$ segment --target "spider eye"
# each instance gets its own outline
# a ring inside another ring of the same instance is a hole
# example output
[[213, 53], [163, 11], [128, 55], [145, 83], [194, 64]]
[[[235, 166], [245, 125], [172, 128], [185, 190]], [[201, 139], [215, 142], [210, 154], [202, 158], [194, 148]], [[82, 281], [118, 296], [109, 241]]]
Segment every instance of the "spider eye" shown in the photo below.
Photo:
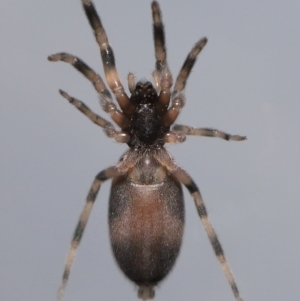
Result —
[[153, 89], [153, 86], [151, 82], [147, 81], [143, 82], [138, 82], [136, 85], [136, 89], [139, 90], [148, 90]]
[[131, 100], [133, 103], [140, 104], [148, 104], [153, 103], [158, 100], [157, 99], [158, 95], [151, 82], [147, 81], [141, 81], [137, 83], [135, 89], [132, 93]]

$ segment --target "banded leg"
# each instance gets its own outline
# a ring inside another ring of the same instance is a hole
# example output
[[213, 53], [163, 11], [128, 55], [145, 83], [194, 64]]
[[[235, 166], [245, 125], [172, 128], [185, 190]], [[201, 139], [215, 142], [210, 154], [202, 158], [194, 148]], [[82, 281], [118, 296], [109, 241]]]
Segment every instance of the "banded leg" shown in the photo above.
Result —
[[156, 109], [162, 113], [167, 110], [169, 103], [171, 95], [170, 89], [173, 83], [172, 75], [169, 69], [167, 62], [167, 56], [166, 52], [165, 39], [164, 26], [162, 20], [162, 16], [161, 11], [159, 5], [156, 1], [153, 1], [151, 6], [152, 10], [153, 26], [153, 32], [155, 48], [155, 53], [156, 63], [155, 68], [157, 69], [153, 72], [153, 76], [156, 90], [161, 93], [159, 95], [159, 102], [155, 105]]
[[100, 97], [105, 99], [108, 103], [113, 101], [111, 94], [107, 88], [103, 80], [99, 74], [98, 74], [93, 70], [84, 62], [79, 58], [73, 55], [67, 53], [61, 52], [62, 53], [57, 53], [49, 56], [47, 60], [55, 62], [58, 61], [62, 61], [70, 64], [87, 78], [94, 86]]
[[209, 137], [216, 137], [229, 141], [229, 140], [238, 141], [242, 141], [247, 139], [246, 136], [234, 135], [229, 134], [219, 130], [211, 128], [194, 128], [189, 126], [181, 125], [177, 125], [177, 124], [173, 126], [172, 130], [177, 132], [181, 132], [186, 135], [202, 136]]
[[103, 130], [108, 137], [113, 138], [118, 142], [122, 143], [126, 143], [130, 140], [130, 136], [127, 133], [118, 131], [114, 128], [113, 124], [96, 114], [87, 106], [81, 101], [77, 100], [77, 99], [70, 96], [65, 92], [61, 90], [59, 90], [60, 94], [65, 98], [81, 112], [86, 116], [94, 123], [99, 126], [103, 128]]
[[183, 91], [185, 87], [188, 77], [196, 61], [198, 55], [203, 48], [207, 44], [207, 40], [208, 39], [204, 38], [197, 42], [188, 55], [182, 67], [176, 80], [175, 86], [171, 96], [172, 100], [172, 104], [171, 105], [165, 114], [163, 118], [163, 123], [165, 126], [169, 126], [173, 124], [177, 118], [179, 114], [181, 109], [185, 103], [185, 99]]
[[125, 129], [128, 127], [129, 121], [127, 117], [119, 110], [117, 108], [112, 99], [111, 93], [109, 91], [106, 87], [101, 77], [85, 63], [79, 58], [70, 54], [66, 53], [57, 53], [48, 57], [48, 61], [61, 61], [66, 62], [70, 64], [85, 76], [94, 86], [100, 97], [100, 103], [103, 110], [111, 115], [112, 119], [123, 129]]
[[166, 56], [167, 58], [165, 43], [165, 37], [164, 26], [162, 20], [162, 16], [161, 11], [159, 5], [156, 1], [153, 1], [151, 5], [152, 10], [153, 26], [153, 34], [155, 47], [155, 51], [156, 65], [155, 65], [157, 72], [161, 72], [166, 66], [167, 65]]
[[235, 280], [231, 271], [228, 263], [225, 257], [223, 249], [217, 236], [215, 231], [212, 226], [208, 218], [207, 211], [205, 206], [201, 195], [199, 190], [197, 186], [190, 176], [186, 172], [180, 168], [177, 168], [173, 174], [180, 182], [184, 184], [190, 193], [194, 200], [199, 216], [207, 234], [212, 246], [215, 253], [221, 265], [221, 267], [230, 285], [236, 300], [239, 301], [243, 301], [239, 293]]
[[177, 91], [182, 91], [185, 87], [187, 79], [196, 61], [198, 55], [204, 47], [208, 41], [207, 38], [201, 38], [203, 39], [199, 40], [191, 50], [186, 59], [177, 77], [174, 89], [174, 92], [177, 93]]
[[165, 114], [163, 118], [163, 123], [165, 126], [169, 126], [173, 124], [177, 118], [179, 114], [185, 103], [185, 99], [183, 91], [185, 87], [188, 78], [196, 61], [197, 57], [199, 53], [207, 43], [207, 39], [203, 38], [194, 46], [188, 55], [177, 77], [174, 89], [172, 95], [172, 104]]
[[84, 208], [80, 216], [79, 221], [76, 227], [71, 244], [67, 257], [65, 267], [61, 284], [58, 291], [58, 295], [57, 300], [62, 301], [65, 288], [66, 287], [70, 272], [73, 263], [77, 248], [83, 235], [84, 230], [87, 222], [94, 203], [102, 183], [105, 181], [118, 175], [117, 169], [114, 167], [110, 167], [100, 172], [95, 178], [89, 191]]
[[96, 40], [100, 48], [101, 56], [103, 64], [106, 79], [108, 84], [110, 88], [113, 92], [123, 112], [127, 115], [131, 114], [134, 110], [134, 106], [131, 104], [129, 99], [119, 78], [116, 68], [114, 55], [112, 47], [110, 45], [104, 28], [93, 4], [90, 0], [82, 0], [83, 7], [90, 24], [93, 29]]
[[162, 122], [164, 126], [170, 126], [174, 123], [178, 116], [185, 103], [185, 96], [183, 92], [179, 91], [178, 90], [176, 94], [174, 94], [174, 90], [173, 92], [172, 99], [172, 103], [168, 110], [165, 113], [162, 119]]

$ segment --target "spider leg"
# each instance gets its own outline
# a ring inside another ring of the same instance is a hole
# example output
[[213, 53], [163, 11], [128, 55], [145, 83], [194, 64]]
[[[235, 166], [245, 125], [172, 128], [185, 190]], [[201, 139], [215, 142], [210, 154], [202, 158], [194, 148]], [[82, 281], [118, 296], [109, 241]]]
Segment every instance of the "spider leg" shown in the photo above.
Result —
[[188, 77], [196, 61], [198, 55], [204, 47], [208, 41], [207, 38], [201, 38], [203, 39], [199, 40], [191, 50], [188, 55], [177, 77], [176, 82], [174, 88], [174, 92], [180, 91], [184, 90], [186, 83]]
[[211, 137], [216, 137], [229, 141], [229, 140], [238, 141], [242, 141], [247, 139], [246, 136], [234, 135], [229, 134], [219, 130], [211, 128], [194, 128], [189, 126], [177, 124], [173, 126], [172, 130], [176, 132], [180, 132], [186, 135], [202, 136]]
[[186, 172], [179, 167], [173, 174], [180, 182], [184, 184], [190, 193], [193, 198], [200, 218], [206, 232], [210, 241], [216, 256], [220, 263], [223, 271], [230, 285], [234, 295], [237, 301], [243, 301], [239, 294], [238, 288], [225, 256], [224, 252], [216, 233], [211, 223], [208, 218], [207, 211], [200, 192], [197, 186], [190, 176]]
[[161, 11], [159, 5], [156, 1], [153, 1], [151, 6], [152, 10], [153, 26], [153, 31], [154, 41], [155, 47], [156, 69], [153, 73], [153, 77], [156, 89], [159, 93], [160, 90], [159, 99], [155, 106], [158, 111], [165, 112], [168, 107], [171, 95], [170, 89], [173, 83], [172, 75], [169, 69], [167, 62], [167, 56], [166, 52], [165, 39], [164, 26], [162, 20], [162, 16]]
[[234, 278], [224, 254], [224, 252], [216, 233], [211, 224], [208, 218], [207, 211], [200, 192], [197, 186], [193, 180], [184, 170], [177, 166], [170, 154], [165, 150], [160, 150], [159, 153], [154, 154], [156, 158], [162, 165], [166, 167], [171, 174], [181, 183], [186, 186], [188, 190], [193, 198], [200, 218], [206, 232], [210, 241], [217, 258], [219, 260], [222, 269], [230, 285], [234, 295], [237, 301], [243, 301], [239, 294], [239, 292]]
[[95, 8], [92, 2], [88, 0], [82, 0], [83, 7], [90, 24], [93, 29], [96, 40], [100, 48], [101, 56], [103, 64], [106, 79], [108, 84], [110, 88], [113, 92], [123, 112], [127, 115], [131, 114], [134, 110], [134, 108], [125, 92], [118, 75], [116, 68], [114, 55], [113, 50], [110, 45], [104, 28], [99, 17]]
[[163, 123], [165, 126], [169, 126], [173, 124], [177, 118], [180, 112], [185, 103], [185, 99], [183, 91], [185, 87], [187, 79], [196, 61], [198, 55], [207, 43], [207, 39], [204, 38], [197, 42], [188, 55], [182, 67], [176, 80], [175, 86], [172, 95], [172, 103], [171, 105], [163, 117]]
[[96, 74], [94, 70], [93, 70], [85, 63], [79, 58], [70, 54], [66, 53], [57, 53], [48, 57], [48, 61], [61, 61], [66, 62], [70, 64], [85, 76], [94, 86], [100, 97], [100, 103], [103, 110], [111, 115], [112, 119], [123, 129], [126, 129], [129, 123], [128, 118], [119, 110], [117, 108], [112, 99], [111, 93], [109, 91], [106, 87], [100, 75]]
[[165, 143], [171, 143], [169, 144], [178, 143], [183, 143], [186, 139], [186, 137], [184, 133], [183, 132], [175, 131], [169, 131], [164, 135], [163, 139]]
[[105, 98], [108, 102], [112, 102], [113, 100], [111, 94], [107, 88], [103, 80], [100, 75], [95, 73], [95, 71], [90, 68], [86, 63], [79, 58], [73, 55], [67, 53], [61, 52], [62, 53], [57, 53], [49, 56], [48, 59], [50, 61], [62, 61], [70, 64], [87, 78], [94, 86], [96, 90], [101, 98]]
[[113, 124], [96, 114], [81, 101], [68, 95], [65, 91], [59, 90], [60, 94], [65, 98], [80, 111], [86, 116], [93, 122], [99, 126], [102, 127], [105, 133], [108, 137], [113, 138], [118, 142], [122, 143], [126, 143], [130, 140], [130, 136], [127, 133], [118, 131], [114, 128]]
[[167, 110], [163, 116], [162, 121], [163, 125], [166, 126], [170, 126], [174, 123], [178, 116], [181, 110], [185, 103], [185, 97], [184, 93], [180, 91], [176, 91], [176, 93], [175, 95], [173, 90], [172, 97], [172, 103], [168, 110]]
[[114, 177], [119, 174], [116, 167], [110, 167], [100, 172], [97, 176], [96, 176], [94, 180], [87, 196], [86, 203], [82, 212], [75, 230], [69, 251], [67, 257], [65, 267], [61, 284], [58, 291], [58, 295], [57, 300], [62, 301], [64, 292], [68, 280], [72, 264], [73, 263], [77, 248], [83, 235], [84, 230], [87, 222], [94, 203], [102, 183], [107, 180]]
[[166, 59], [167, 55], [166, 53], [165, 38], [164, 26], [162, 20], [162, 16], [159, 4], [155, 1], [153, 1], [151, 5], [152, 10], [153, 28], [153, 32], [155, 48], [155, 53], [156, 63], [155, 67], [157, 72], [160, 72], [166, 67], [167, 63]]

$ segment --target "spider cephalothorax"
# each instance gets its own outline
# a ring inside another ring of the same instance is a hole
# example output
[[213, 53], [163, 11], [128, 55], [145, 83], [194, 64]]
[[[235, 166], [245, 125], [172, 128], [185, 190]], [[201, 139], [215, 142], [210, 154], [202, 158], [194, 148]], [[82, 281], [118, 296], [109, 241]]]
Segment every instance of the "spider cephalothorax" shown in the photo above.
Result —
[[132, 73], [128, 74], [128, 85], [131, 97], [127, 96], [116, 70], [114, 55], [103, 26], [93, 4], [88, 0], [82, 0], [82, 3], [100, 49], [106, 80], [118, 104], [116, 105], [102, 78], [79, 58], [68, 53], [58, 53], [48, 57], [49, 61], [63, 61], [71, 64], [91, 81], [99, 95], [102, 109], [109, 114], [120, 130], [115, 129], [114, 125], [93, 112], [82, 102], [60, 90], [61, 95], [65, 98], [93, 122], [102, 128], [107, 136], [121, 143], [127, 143], [129, 148], [116, 165], [106, 168], [95, 177], [87, 197], [86, 202], [75, 231], [67, 259], [62, 281], [58, 294], [58, 301], [62, 300], [76, 250], [81, 239], [93, 205], [102, 183], [107, 180], [112, 179], [111, 191], [109, 201], [109, 226], [112, 249], [118, 265], [125, 275], [139, 287], [138, 294], [139, 298], [146, 300], [154, 297], [154, 287], [169, 274], [179, 253], [182, 239], [184, 223], [184, 207], [181, 183], [187, 188], [194, 200], [198, 214], [208, 235], [209, 239], [237, 301], [242, 300], [218, 238], [208, 218], [206, 209], [198, 187], [189, 175], [175, 163], [171, 155], [164, 147], [165, 143], [185, 142], [186, 135], [217, 137], [227, 140], [243, 141], [246, 137], [228, 134], [212, 128], [195, 128], [183, 125], [173, 125], [185, 103], [184, 91], [186, 82], [198, 55], [207, 42], [206, 38], [199, 40], [190, 51], [179, 73], [172, 91], [173, 79], [167, 63], [164, 30], [160, 8], [156, 1], [152, 2], [153, 29], [155, 48], [156, 68], [153, 73], [154, 85], [147, 81], [136, 82]]
[[135, 89], [131, 95], [130, 100], [135, 106], [135, 111], [132, 115], [130, 119], [130, 124], [129, 128], [131, 135], [131, 141], [130, 146], [145, 145], [145, 147], [153, 147], [153, 145], [158, 145], [162, 146], [164, 144], [163, 137], [166, 132], [168, 132], [169, 128], [162, 125], [162, 117], [160, 113], [156, 111], [155, 105], [159, 100], [158, 94], [151, 83], [147, 81], [143, 82], [139, 81], [136, 85]]

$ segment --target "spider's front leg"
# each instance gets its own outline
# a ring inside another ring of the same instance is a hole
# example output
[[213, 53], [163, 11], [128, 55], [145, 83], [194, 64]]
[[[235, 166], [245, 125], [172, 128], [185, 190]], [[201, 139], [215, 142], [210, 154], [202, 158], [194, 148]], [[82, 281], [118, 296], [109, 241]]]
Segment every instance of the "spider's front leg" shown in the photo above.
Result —
[[82, 4], [87, 17], [90, 24], [94, 32], [95, 37], [100, 49], [100, 52], [104, 69], [106, 80], [110, 88], [116, 97], [117, 101], [125, 115], [129, 115], [133, 113], [135, 109], [125, 91], [119, 77], [116, 67], [115, 59], [113, 50], [109, 43], [107, 35], [100, 18], [97, 12], [93, 3], [89, 0], [82, 0]]
[[167, 62], [167, 53], [165, 43], [165, 34], [161, 11], [159, 5], [156, 1], [153, 1], [151, 6], [152, 10], [153, 28], [153, 34], [155, 50], [155, 57], [156, 59], [155, 70], [153, 73], [153, 77], [156, 90], [159, 92], [159, 99], [155, 106], [156, 110], [161, 113], [159, 114], [165, 113], [169, 105], [171, 94], [170, 90], [173, 83], [172, 75]]
[[115, 166], [106, 169], [102, 171], [96, 176], [94, 180], [87, 196], [86, 203], [80, 216], [78, 223], [74, 232], [70, 248], [67, 257], [65, 267], [61, 284], [58, 291], [58, 296], [57, 300], [62, 301], [65, 288], [66, 287], [70, 272], [78, 246], [81, 240], [86, 225], [94, 203], [101, 186], [101, 184], [107, 180], [112, 178], [120, 174]]
[[198, 55], [207, 43], [207, 38], [203, 38], [198, 41], [189, 53], [177, 77], [173, 92], [171, 97], [172, 101], [171, 105], [166, 112], [163, 117], [162, 121], [165, 126], [169, 126], [173, 124], [177, 118], [181, 110], [185, 104], [184, 89], [186, 85], [186, 82], [193, 67], [196, 61]]

